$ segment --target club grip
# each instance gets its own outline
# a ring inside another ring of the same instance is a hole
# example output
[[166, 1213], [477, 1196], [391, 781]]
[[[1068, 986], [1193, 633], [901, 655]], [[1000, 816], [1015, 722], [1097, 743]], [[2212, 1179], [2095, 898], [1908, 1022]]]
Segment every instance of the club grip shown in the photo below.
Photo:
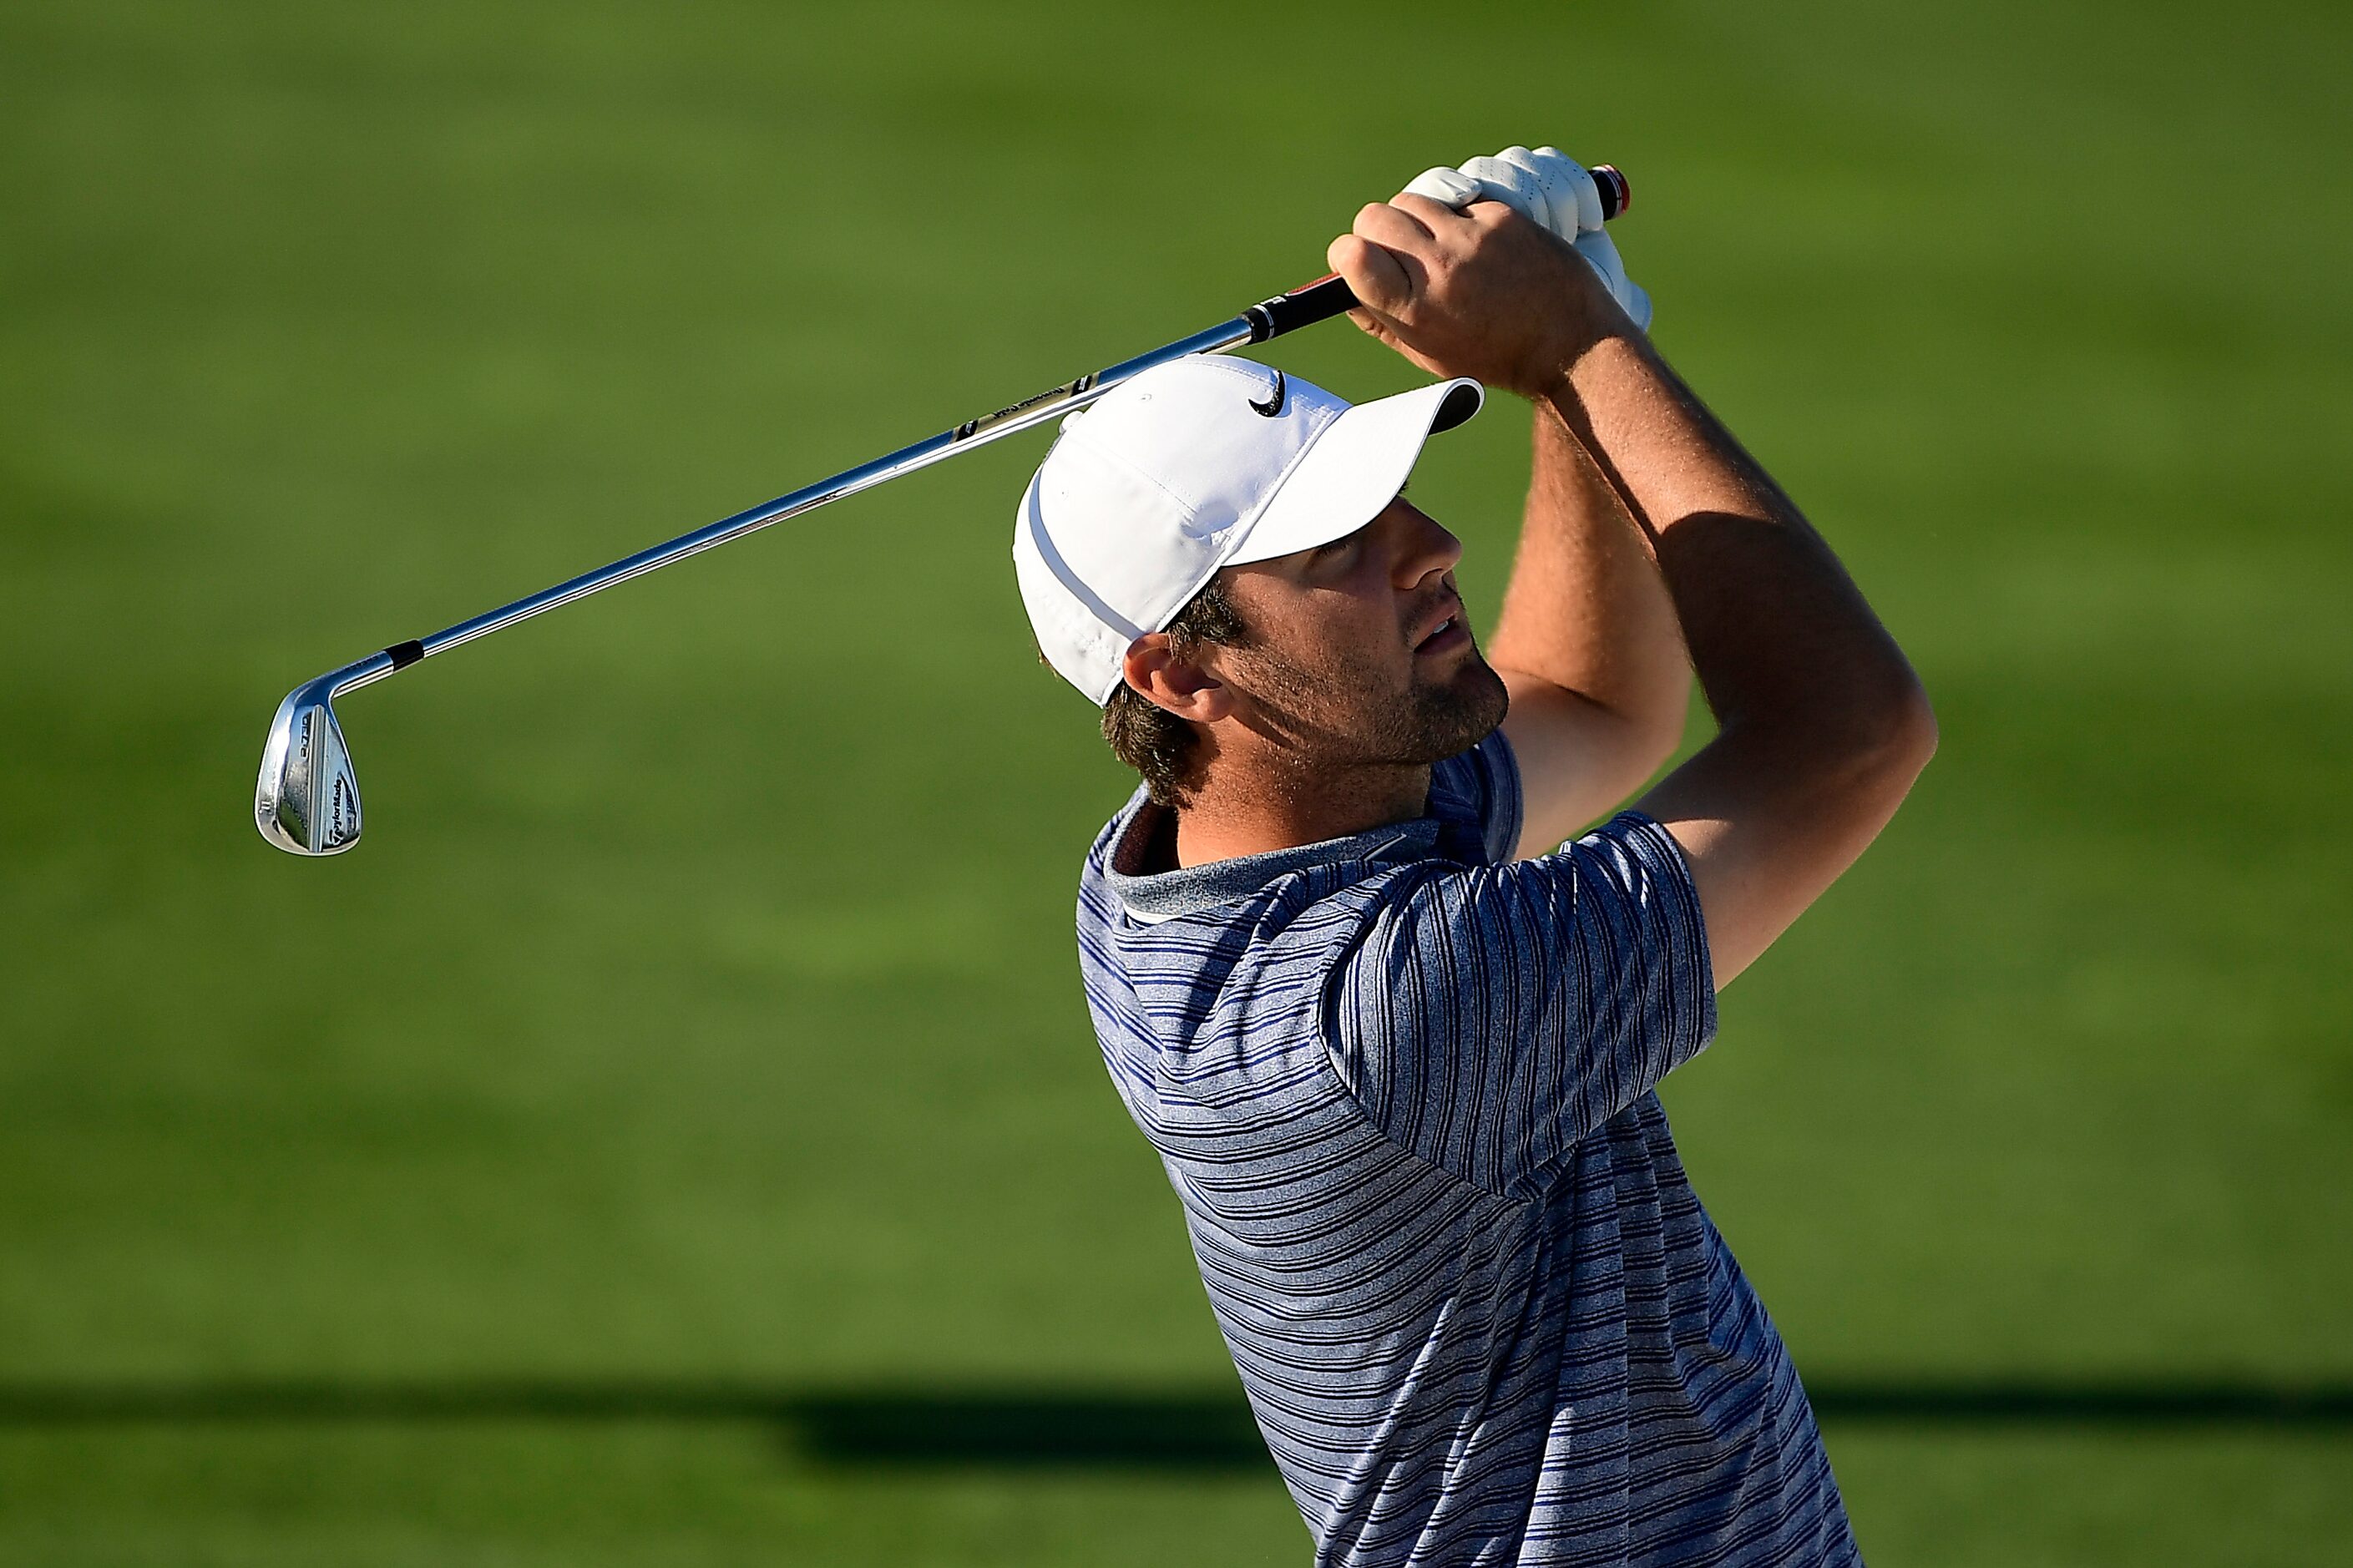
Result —
[[[1345, 313], [1359, 303], [1346, 281], [1335, 273], [1324, 277], [1252, 306], [1245, 313], [1251, 325], [1250, 343], [1256, 344]], [[1595, 164], [1589, 171], [1599, 194], [1604, 223], [1616, 219], [1630, 207], [1630, 185], [1623, 173], [1612, 164]]]
[[1296, 330], [1345, 313], [1359, 303], [1347, 282], [1337, 274], [1331, 274], [1254, 305], [1245, 312], [1251, 325], [1250, 343], [1256, 344]]

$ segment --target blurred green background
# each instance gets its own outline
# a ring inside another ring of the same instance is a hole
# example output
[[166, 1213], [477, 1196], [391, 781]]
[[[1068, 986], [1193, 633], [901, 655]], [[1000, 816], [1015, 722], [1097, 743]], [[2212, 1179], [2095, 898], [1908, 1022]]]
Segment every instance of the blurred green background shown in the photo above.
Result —
[[[1126, 787], [1078, 699], [1032, 661], [1006, 555], [1013, 500], [1044, 439], [1020, 439], [501, 637], [343, 705], [372, 823], [353, 856], [306, 864], [265, 848], [248, 821], [252, 769], [273, 704], [291, 683], [1212, 321], [1321, 268], [1325, 238], [1422, 167], [1527, 140], [1625, 164], [1640, 194], [1620, 241], [1659, 303], [1658, 339], [1831, 533], [1925, 673], [1943, 719], [1942, 755], [1886, 839], [1726, 1000], [1721, 1041], [1667, 1092], [1689, 1164], [1808, 1373], [1865, 1552], [1887, 1564], [2353, 1562], [2353, 828], [2345, 811], [2353, 745], [2353, 226], [2343, 6], [2024, 4], [1264, 8], [422, 3], [379, 6], [13, 0], [0, 28], [0, 1561], [49, 1563], [1304, 1563], [1305, 1532], [1246, 1426], [1161, 1173], [1105, 1084], [1076, 984], [1069, 917], [1078, 855]], [[1525, 481], [1525, 416], [1503, 405], [1430, 453], [1415, 495], [1468, 538], [1465, 591], [1492, 615]], [[1338, 325], [1279, 344], [1278, 362], [1361, 397], [1415, 377]]]

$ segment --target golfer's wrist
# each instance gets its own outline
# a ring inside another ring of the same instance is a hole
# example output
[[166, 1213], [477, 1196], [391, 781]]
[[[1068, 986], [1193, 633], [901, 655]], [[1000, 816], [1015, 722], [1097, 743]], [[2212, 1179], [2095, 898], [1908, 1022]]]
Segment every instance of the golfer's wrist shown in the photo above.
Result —
[[1551, 314], [1547, 330], [1525, 361], [1509, 389], [1535, 402], [1545, 402], [1570, 393], [1578, 368], [1598, 348], [1609, 342], [1639, 340], [1640, 331], [1598, 282], [1590, 289], [1574, 287]]
[[1621, 315], [1616, 322], [1588, 322], [1547, 342], [1511, 389], [1532, 401], [1565, 407], [1567, 401], [1586, 395], [1579, 376], [1589, 368], [1596, 355], [1614, 347], [1641, 353], [1641, 333]]
[[1645, 334], [1621, 320], [1615, 327], [1598, 330], [1577, 343], [1563, 358], [1557, 377], [1548, 384], [1546, 398], [1567, 414], [1573, 405], [1591, 408], [1622, 401], [1637, 386], [1646, 387], [1657, 380], [1664, 368]]

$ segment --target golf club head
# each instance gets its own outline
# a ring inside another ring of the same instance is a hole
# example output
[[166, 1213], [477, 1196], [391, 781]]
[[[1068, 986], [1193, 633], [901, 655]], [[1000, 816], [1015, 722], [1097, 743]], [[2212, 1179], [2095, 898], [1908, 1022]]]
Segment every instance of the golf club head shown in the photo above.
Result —
[[281, 702], [272, 722], [259, 772], [255, 800], [256, 823], [262, 836], [276, 847], [299, 855], [323, 856], [343, 852], [358, 840], [362, 828], [361, 801], [345, 742], [331, 705], [337, 677], [328, 675], [294, 690]]

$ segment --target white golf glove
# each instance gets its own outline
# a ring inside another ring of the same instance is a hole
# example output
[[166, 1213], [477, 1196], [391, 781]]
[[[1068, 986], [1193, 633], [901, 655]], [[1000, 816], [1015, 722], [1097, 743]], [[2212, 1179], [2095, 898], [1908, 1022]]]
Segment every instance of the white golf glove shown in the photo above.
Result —
[[1469, 158], [1460, 168], [1435, 166], [1412, 181], [1405, 190], [1460, 210], [1479, 199], [1498, 201], [1566, 241], [1592, 267], [1637, 327], [1646, 331], [1653, 315], [1649, 294], [1629, 278], [1615, 244], [1605, 232], [1599, 189], [1588, 170], [1555, 148], [1512, 146], [1495, 156]]

